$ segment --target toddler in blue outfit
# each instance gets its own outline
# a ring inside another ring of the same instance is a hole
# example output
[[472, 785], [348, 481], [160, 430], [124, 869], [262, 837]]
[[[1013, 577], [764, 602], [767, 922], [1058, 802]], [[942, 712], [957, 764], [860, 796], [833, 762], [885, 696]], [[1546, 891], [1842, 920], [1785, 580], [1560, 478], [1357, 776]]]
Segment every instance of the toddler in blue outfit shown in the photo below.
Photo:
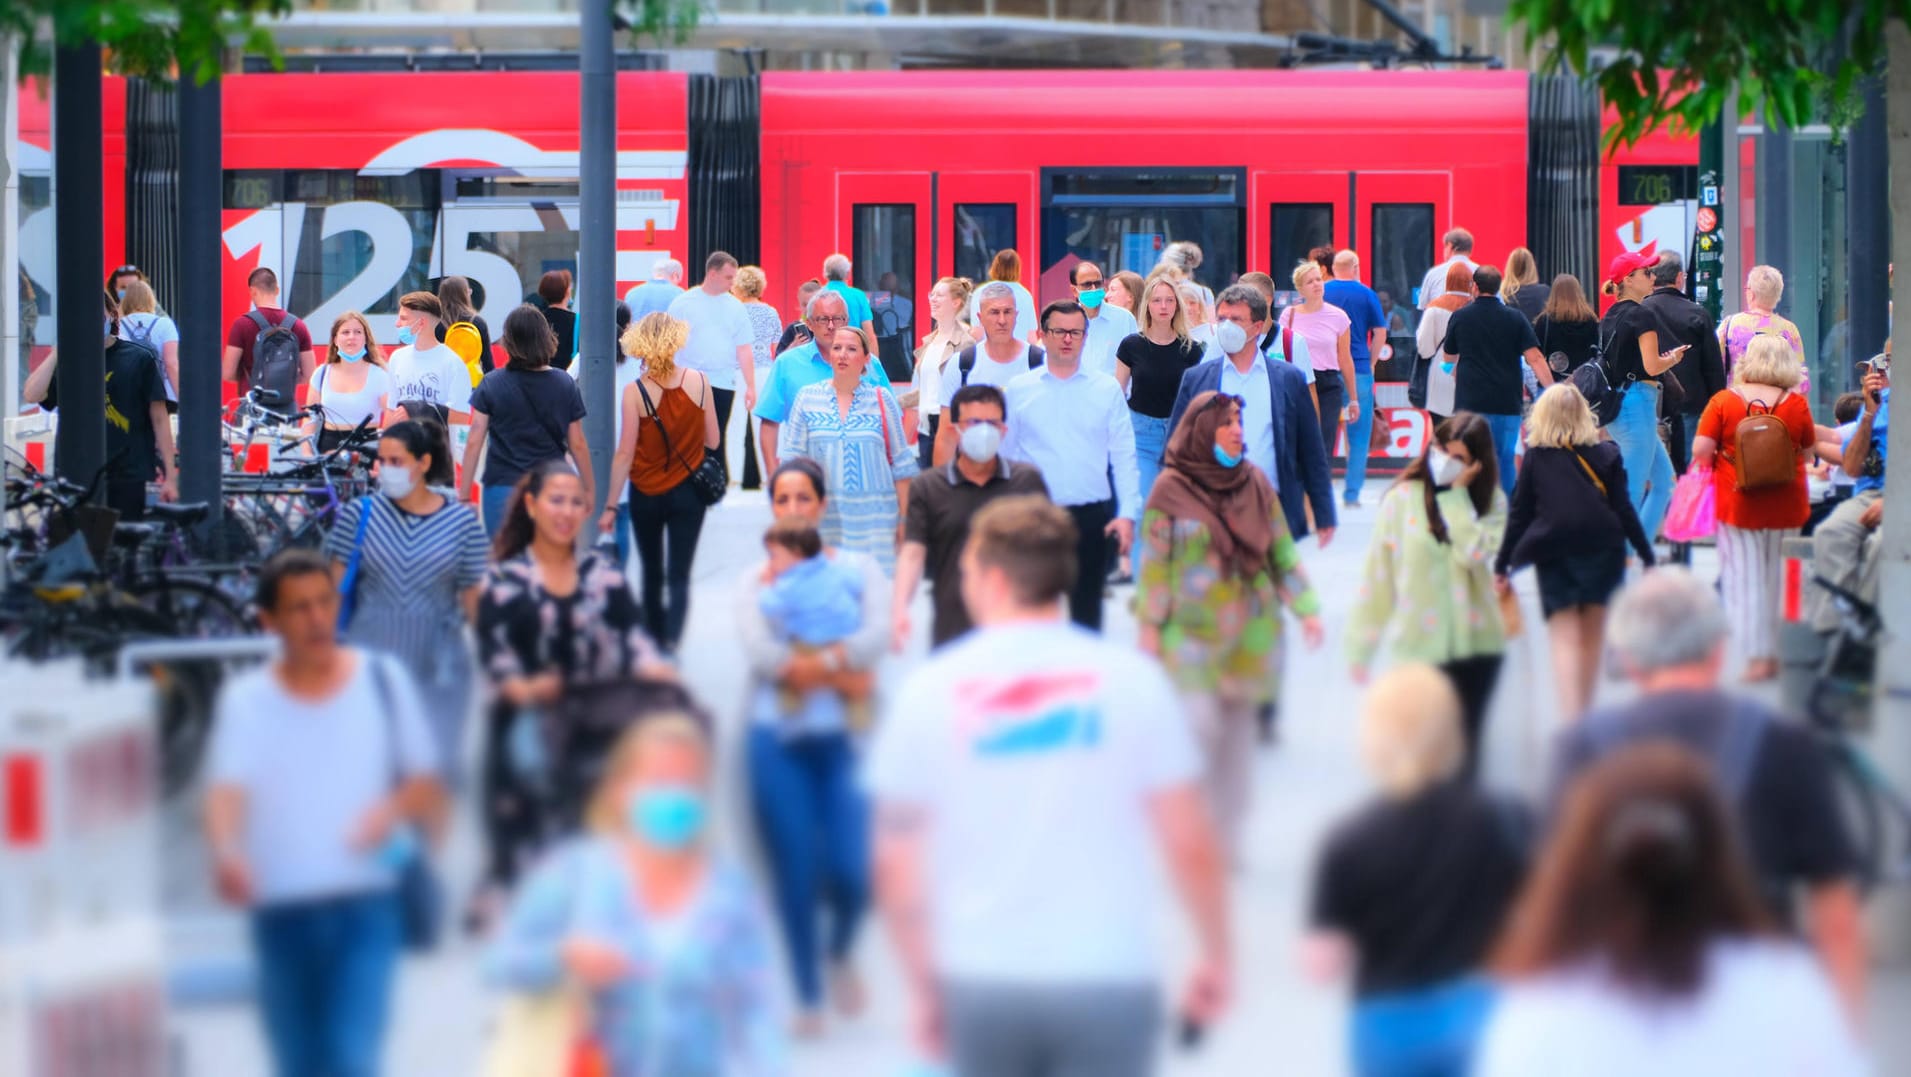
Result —
[[[863, 581], [860, 574], [823, 555], [820, 532], [813, 526], [789, 519], [772, 525], [763, 538], [773, 579], [759, 592], [759, 608], [778, 636], [798, 653], [817, 653], [848, 638], [862, 626]], [[784, 713], [795, 713], [799, 705], [810, 722], [840, 720], [857, 729], [867, 727], [870, 701], [866, 693], [854, 698], [827, 688], [811, 691], [805, 700], [789, 689], [782, 690]]]

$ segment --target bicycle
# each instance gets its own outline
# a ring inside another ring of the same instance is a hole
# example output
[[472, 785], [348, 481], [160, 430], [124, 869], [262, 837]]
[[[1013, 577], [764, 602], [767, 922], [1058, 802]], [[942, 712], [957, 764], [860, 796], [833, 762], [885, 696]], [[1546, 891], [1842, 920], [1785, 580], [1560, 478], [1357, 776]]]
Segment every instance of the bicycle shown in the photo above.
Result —
[[1911, 882], [1911, 799], [1894, 785], [1888, 775], [1854, 737], [1851, 729], [1871, 714], [1876, 660], [1885, 627], [1877, 608], [1859, 596], [1816, 575], [1811, 582], [1827, 591], [1840, 622], [1830, 637], [1805, 702], [1806, 716], [1825, 746], [1833, 766], [1834, 787], [1842, 812], [1851, 828], [1859, 859], [1859, 885], [1867, 893], [1878, 886]]

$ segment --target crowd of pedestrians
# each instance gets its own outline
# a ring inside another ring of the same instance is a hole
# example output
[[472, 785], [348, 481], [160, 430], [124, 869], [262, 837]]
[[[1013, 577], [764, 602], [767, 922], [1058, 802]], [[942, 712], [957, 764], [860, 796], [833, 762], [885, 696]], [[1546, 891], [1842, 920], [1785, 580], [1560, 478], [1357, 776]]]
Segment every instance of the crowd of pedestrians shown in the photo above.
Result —
[[[1863, 1072], [1853, 1024], [1865, 1001], [1859, 862], [1820, 741], [1779, 714], [1719, 690], [1728, 640], [1753, 681], [1777, 674], [1778, 545], [1808, 521], [1807, 460], [1835, 461], [1855, 491], [1818, 525], [1823, 570], [1861, 592], [1875, 576], [1888, 409], [1888, 360], [1868, 367], [1847, 429], [1814, 424], [1797, 352], [1768, 307], [1712, 327], [1682, 294], [1683, 266], [1648, 249], [1612, 261], [1603, 318], [1569, 274], [1545, 284], [1529, 250], [1487, 265], [1456, 228], [1418, 297], [1415, 402], [1434, 415], [1424, 445], [1365, 508], [1376, 364], [1411, 334], [1348, 251], [1323, 250], [1291, 271], [1287, 308], [1265, 273], [1203, 285], [1199, 248], [1176, 242], [1144, 276], [1075, 260], [1063, 295], [1037, 307], [1014, 250], [997, 254], [987, 282], [936, 280], [906, 393], [889, 383], [850, 259], [829, 255], [787, 332], [761, 269], [714, 251], [693, 288], [667, 260], [618, 309], [617, 399], [585, 399], [565, 277], [504, 318], [499, 361], [475, 383], [438, 331], [476, 318], [463, 281], [399, 298], [400, 349], [384, 359], [363, 314], [340, 315], [319, 360], [263, 273], [225, 354], [231, 376], [289, 358], [319, 403], [319, 447], [368, 418], [382, 423], [375, 490], [345, 506], [321, 553], [280, 555], [261, 573], [256, 603], [281, 655], [227, 685], [213, 742], [207, 822], [221, 895], [249, 911], [266, 1035], [279, 1073], [376, 1074], [400, 952], [430, 944], [447, 903], [460, 904], [503, 1001], [485, 1048], [493, 1072], [559, 1046], [567, 1071], [630, 1077], [787, 1073], [791, 1041], [825, 1036], [869, 1006], [858, 942], [874, 909], [901, 960], [918, 1060], [960, 1074], [1152, 1074], [1165, 1028], [1194, 1043], [1231, 1009], [1241, 972], [1227, 878], [1245, 862], [1257, 748], [1283, 698], [1289, 619], [1309, 651], [1325, 646], [1324, 597], [1356, 587], [1342, 645], [1362, 702], [1350, 729], [1376, 791], [1325, 833], [1308, 886], [1306, 968], [1352, 991], [1347, 1055], [1360, 1075], [1537, 1073], [1569, 1046], [1576, 1072], [1701, 1072], [1718, 1056], [1752, 1060], [1733, 1072]], [[761, 872], [734, 864], [712, 836], [721, 724], [680, 680], [698, 542], [728, 481], [724, 431], [739, 393], [774, 520], [726, 608], [744, 693], [738, 773]], [[1561, 703], [1553, 772], [1535, 805], [1489, 787], [1488, 720], [1521, 616], [1512, 574], [1532, 567]], [[169, 479], [167, 325], [132, 278], [107, 327], [143, 367], [154, 447], [137, 480]], [[1654, 564], [1676, 474], [1707, 470], [1718, 505], [1720, 587]], [[481, 816], [485, 867], [468, 894], [434, 878], [447, 811], [467, 802]], [[1151, 942], [1162, 887], [1172, 886], [1192, 927], [1194, 961], [1172, 995]], [[1372, 527], [1357, 583], [1310, 575], [1303, 539], [1328, 547], [1350, 513]], [[591, 406], [617, 413], [610, 474], [593, 476], [582, 423]], [[928, 653], [885, 698], [882, 665], [918, 645], [913, 605], [929, 584]], [[1101, 636], [1107, 601], [1131, 599], [1139, 637], [1133, 647]], [[1594, 688], [1609, 662], [1638, 689], [1627, 705], [1596, 709]], [[482, 714], [476, 783], [461, 766], [470, 714]], [[1776, 270], [1754, 268], [1746, 293], [1769, 297]]]

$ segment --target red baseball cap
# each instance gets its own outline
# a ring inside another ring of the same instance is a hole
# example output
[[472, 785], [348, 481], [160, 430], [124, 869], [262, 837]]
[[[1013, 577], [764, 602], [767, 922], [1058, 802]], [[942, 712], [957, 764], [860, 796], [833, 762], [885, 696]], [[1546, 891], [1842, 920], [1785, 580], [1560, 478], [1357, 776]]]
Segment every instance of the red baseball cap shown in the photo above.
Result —
[[1636, 252], [1625, 252], [1615, 257], [1610, 263], [1606, 279], [1607, 283], [1617, 284], [1632, 273], [1640, 269], [1650, 267], [1655, 264], [1658, 258], [1655, 240]]

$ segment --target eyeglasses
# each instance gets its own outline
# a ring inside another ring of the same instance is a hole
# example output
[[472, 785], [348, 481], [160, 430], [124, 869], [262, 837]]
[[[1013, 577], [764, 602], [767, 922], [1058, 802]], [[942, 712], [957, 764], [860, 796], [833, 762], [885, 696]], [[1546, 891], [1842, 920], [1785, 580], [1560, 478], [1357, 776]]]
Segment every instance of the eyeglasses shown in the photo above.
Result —
[[846, 315], [826, 315], [820, 314], [812, 317], [810, 320], [818, 324], [825, 325], [847, 325], [849, 321]]
[[1085, 291], [1097, 289], [1103, 286], [1104, 280], [1099, 279], [1077, 281], [1074, 287], [1079, 291]]
[[1062, 329], [1044, 328], [1044, 334], [1065, 341], [1078, 340], [1085, 336], [1086, 329]]

